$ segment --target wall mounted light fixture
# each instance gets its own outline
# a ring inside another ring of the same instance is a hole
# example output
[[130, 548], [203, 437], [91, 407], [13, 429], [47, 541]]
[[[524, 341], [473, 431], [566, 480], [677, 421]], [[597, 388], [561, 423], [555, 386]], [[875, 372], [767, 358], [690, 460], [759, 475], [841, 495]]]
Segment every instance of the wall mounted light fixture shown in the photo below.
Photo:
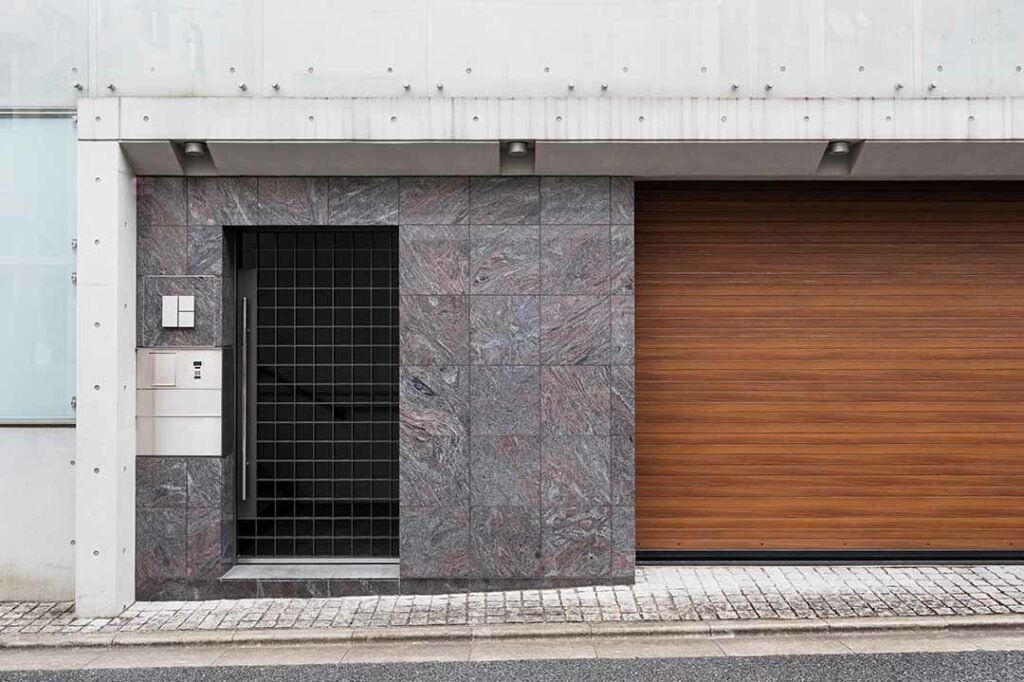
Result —
[[198, 141], [186, 141], [183, 146], [183, 151], [186, 155], [194, 157], [200, 157], [205, 156], [207, 150], [204, 142]]
[[510, 141], [507, 146], [507, 151], [510, 157], [525, 157], [529, 152], [528, 142], [523, 141]]
[[839, 140], [829, 142], [825, 153], [830, 156], [848, 156], [851, 151], [851, 147], [849, 141]]

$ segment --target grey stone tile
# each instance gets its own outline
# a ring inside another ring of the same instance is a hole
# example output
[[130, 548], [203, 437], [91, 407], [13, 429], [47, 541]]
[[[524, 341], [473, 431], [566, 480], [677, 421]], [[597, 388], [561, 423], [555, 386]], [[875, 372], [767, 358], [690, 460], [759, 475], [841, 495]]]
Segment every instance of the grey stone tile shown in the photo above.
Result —
[[400, 289], [403, 294], [466, 294], [469, 289], [469, 227], [460, 226], [402, 225], [399, 232], [399, 249]]
[[613, 433], [610, 440], [611, 448], [611, 502], [616, 505], [635, 505], [635, 443], [633, 434]]
[[188, 508], [220, 508], [222, 504], [222, 497], [224, 485], [223, 472], [224, 467], [222, 457], [191, 457], [185, 459], [187, 463], [187, 484]]
[[612, 575], [616, 577], [632, 577], [635, 573], [635, 508], [632, 504], [627, 506], [612, 506], [611, 511], [611, 524], [612, 528], [611, 541], [611, 567]]
[[[221, 508], [225, 510], [234, 508], [235, 462], [235, 458], [230, 455], [218, 458], [222, 465], [222, 487]], [[233, 452], [233, 448], [228, 447], [228, 453]], [[229, 387], [224, 390], [231, 390]]]
[[[175, 598], [193, 601], [232, 599], [256, 599], [258, 592], [256, 580], [240, 580], [222, 581], [218, 575], [204, 578], [192, 578], [187, 581], [187, 596]], [[227, 568], [222, 558], [221, 571], [226, 572]]]
[[471, 369], [471, 422], [473, 435], [536, 435], [539, 431], [539, 368], [535, 366], [476, 366]]
[[234, 345], [236, 337], [236, 329], [235, 320], [237, 300], [236, 293], [236, 257], [235, 250], [236, 240], [232, 234], [226, 234], [222, 233], [222, 256], [221, 263], [222, 277], [223, 337], [228, 345]]
[[403, 366], [400, 372], [400, 419], [402, 431], [408, 436], [423, 438], [433, 436], [466, 436], [469, 422], [469, 384], [468, 367], [427, 367]]
[[471, 228], [470, 285], [472, 294], [533, 294], [539, 292], [540, 274], [540, 262], [539, 227], [532, 225], [476, 225]]
[[373, 595], [394, 595], [400, 593], [400, 582], [396, 579], [379, 579], [349, 580], [331, 579], [329, 583], [330, 596], [334, 598], [339, 597]]
[[187, 245], [186, 272], [190, 275], [209, 275], [218, 276], [223, 274], [226, 249], [224, 231], [221, 226], [199, 225], [190, 225], [187, 229]]
[[399, 178], [387, 177], [332, 177], [329, 181], [329, 225], [382, 225], [397, 224], [399, 217]]
[[400, 355], [402, 364], [415, 365], [463, 365], [469, 362], [469, 301], [467, 296], [457, 295], [428, 296], [424, 295], [406, 295], [400, 297]]
[[138, 225], [137, 234], [137, 276], [162, 275], [180, 275], [186, 273], [186, 229], [185, 225], [165, 226]]
[[186, 460], [182, 458], [166, 457], [139, 457], [136, 461], [136, 503], [138, 507], [184, 508], [187, 498], [186, 492], [187, 488]]
[[188, 200], [188, 224], [221, 225], [257, 225], [257, 179], [253, 177], [225, 177], [190, 177], [187, 182]]
[[612, 225], [611, 229], [610, 276], [611, 277], [611, 294], [632, 294], [635, 289], [634, 260], [635, 259], [634, 230], [633, 225]]
[[610, 185], [608, 177], [542, 177], [541, 182], [541, 223], [545, 225], [568, 224], [610, 224]]
[[188, 578], [199, 578], [218, 577], [222, 573], [221, 560], [221, 511], [219, 507], [189, 508], [186, 513], [187, 527], [186, 553], [187, 551], [186, 564]]
[[453, 225], [467, 223], [469, 211], [469, 183], [466, 177], [434, 177], [402, 177], [399, 182], [399, 212], [401, 225], [427, 224], [438, 225]]
[[540, 508], [540, 438], [533, 436], [483, 436], [473, 435], [471, 441], [471, 502], [473, 506], [521, 506]]
[[[222, 281], [220, 277], [206, 276], [166, 277], [143, 277], [143, 310], [139, 311], [142, 321], [142, 345], [146, 347], [177, 347], [222, 346], [222, 308], [223, 298]], [[162, 327], [162, 299], [163, 295], [195, 295], [196, 319], [194, 329], [177, 328], [166, 329]]]
[[141, 276], [137, 276], [135, 284], [136, 324], [135, 336], [136, 338], [136, 347], [144, 347], [144, 336], [143, 332], [144, 328], [145, 310], [145, 293], [144, 278]]
[[489, 578], [533, 577], [540, 575], [541, 535], [540, 510], [537, 506], [524, 506], [478, 507], [474, 506], [471, 511], [472, 575]]
[[400, 442], [400, 464], [399, 468], [401, 501], [402, 508], [412, 507], [470, 506], [469, 484], [470, 465], [467, 439], [462, 437], [437, 437], [423, 438], [402, 434]]
[[137, 226], [172, 225], [185, 225], [187, 220], [185, 178], [181, 177], [150, 176], [138, 178], [136, 187]]
[[608, 294], [610, 285], [610, 230], [608, 226], [572, 225], [546, 225], [541, 228], [541, 294]]
[[404, 595], [426, 595], [467, 593], [471, 581], [465, 578], [446, 579], [403, 577], [400, 581], [400, 593]]
[[168, 578], [148, 578], [140, 576], [137, 570], [136, 575], [136, 599], [143, 601], [176, 601], [188, 599], [189, 594], [187, 581], [184, 577]]
[[405, 593], [405, 578], [434, 578], [455, 579], [468, 577], [470, 569], [470, 513], [467, 507], [403, 507], [400, 531], [400, 545], [402, 589]]
[[611, 177], [610, 182], [610, 211], [611, 223], [617, 225], [634, 225], [634, 183], [632, 178], [626, 177]]
[[136, 579], [171, 578], [183, 578], [186, 574], [186, 510], [184, 506], [177, 508], [154, 508], [140, 507], [136, 509]]
[[611, 487], [610, 480], [610, 449], [609, 438], [605, 436], [574, 436], [544, 436], [541, 446], [541, 474], [543, 503], [545, 508], [554, 507], [575, 507], [609, 503]]
[[330, 225], [329, 194], [329, 178], [325, 177], [315, 177], [311, 179], [312, 186], [311, 191], [312, 211], [313, 225], [322, 226]]
[[611, 366], [609, 370], [610, 379], [611, 421], [611, 433], [633, 435], [635, 427], [635, 393], [634, 370], [633, 366]]
[[577, 508], [545, 508], [543, 515], [542, 542], [542, 562], [544, 575], [555, 577], [596, 577], [609, 575], [611, 568], [611, 512], [608, 504]]
[[610, 305], [608, 296], [542, 296], [541, 301], [541, 362], [546, 365], [608, 365], [610, 354]]
[[325, 224], [324, 218], [327, 213], [327, 203], [326, 178], [296, 177], [259, 177], [258, 182], [258, 220], [260, 225], [288, 226]]
[[474, 365], [509, 365], [538, 364], [540, 344], [540, 304], [538, 296], [470, 296], [470, 338], [471, 360]]
[[330, 594], [329, 581], [324, 579], [312, 579], [308, 580], [258, 580], [257, 585], [257, 598], [264, 599], [268, 598], [289, 599], [317, 599], [328, 598]]
[[470, 182], [470, 222], [475, 225], [499, 224], [510, 225], [538, 224], [540, 216], [540, 200], [539, 177], [510, 177], [494, 176], [492, 177], [473, 177]]
[[609, 368], [597, 366], [561, 366], [541, 368], [541, 410], [544, 435], [608, 435], [610, 427], [609, 382]]
[[634, 327], [635, 305], [633, 296], [611, 296], [611, 343], [610, 364], [634, 365]]

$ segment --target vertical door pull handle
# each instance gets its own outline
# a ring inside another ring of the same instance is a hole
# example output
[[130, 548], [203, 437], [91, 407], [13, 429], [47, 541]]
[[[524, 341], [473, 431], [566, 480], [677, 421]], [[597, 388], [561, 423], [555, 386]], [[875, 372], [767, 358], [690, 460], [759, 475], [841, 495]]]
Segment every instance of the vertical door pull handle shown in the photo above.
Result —
[[240, 411], [241, 425], [241, 498], [244, 502], [247, 498], [248, 464], [248, 437], [249, 433], [248, 416], [248, 394], [247, 389], [249, 368], [248, 357], [248, 339], [249, 335], [248, 314], [248, 300], [243, 295], [241, 313], [241, 364], [240, 381], [241, 407]]

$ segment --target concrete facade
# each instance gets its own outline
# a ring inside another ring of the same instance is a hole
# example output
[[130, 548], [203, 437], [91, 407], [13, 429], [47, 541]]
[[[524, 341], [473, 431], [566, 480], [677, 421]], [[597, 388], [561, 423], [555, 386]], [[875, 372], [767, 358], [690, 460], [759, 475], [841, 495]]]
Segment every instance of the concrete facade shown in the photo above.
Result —
[[74, 517], [75, 491], [74, 429], [65, 427], [34, 427], [22, 429], [0, 429], [0, 468], [4, 473], [0, 478], [0, 499], [20, 510], [17, 523], [11, 522], [0, 523], [0, 544], [5, 550], [0, 556], [0, 601], [8, 595], [31, 595], [40, 601], [64, 601], [73, 599], [75, 574]]
[[[633, 371], [632, 180], [625, 178], [591, 177], [204, 178], [146, 177], [138, 178], [138, 342], [142, 348], [232, 346], [232, 266], [222, 227], [270, 225], [399, 225], [401, 579], [356, 585], [339, 581], [219, 581], [233, 562], [233, 452], [221, 458], [140, 457], [136, 481], [137, 595], [141, 600], [342, 593], [357, 591], [435, 591], [470, 587], [556, 586], [633, 580]], [[166, 331], [160, 327], [160, 296], [171, 294], [196, 295], [196, 328]]]
[[[3, 572], [20, 578], [0, 583], [0, 599], [36, 599], [73, 592], [81, 615], [113, 616], [136, 596], [231, 596], [219, 576], [232, 564], [233, 464], [230, 453], [210, 458], [136, 457], [136, 348], [231, 348], [230, 272], [222, 227], [268, 224], [400, 224], [402, 233], [403, 505], [408, 509], [402, 578], [410, 589], [629, 580], [632, 491], [632, 236], [627, 177], [642, 179], [764, 179], [785, 180], [1022, 179], [1024, 172], [1024, 78], [1019, 45], [1024, 19], [1018, 0], [957, 4], [899, 0], [820, 1], [537, 0], [392, 0], [328, 3], [317, 0], [15, 0], [0, 5], [0, 117], [75, 117], [77, 128], [77, 430], [45, 441], [46, 456], [32, 456], [40, 424], [1, 423], [0, 458], [17, 472], [0, 480], [0, 518], [22, 518], [29, 494], [54, 495], [51, 507], [8, 532]], [[154, 311], [161, 294], [197, 295], [201, 325], [192, 332], [163, 329]], [[229, 586], [239, 596], [401, 589], [400, 585], [239, 584]], [[823, 162], [829, 140], [851, 141], [856, 152], [840, 167]], [[509, 164], [506, 142], [527, 141], [529, 158]], [[209, 151], [201, 160], [183, 155], [182, 140], [203, 141]]]

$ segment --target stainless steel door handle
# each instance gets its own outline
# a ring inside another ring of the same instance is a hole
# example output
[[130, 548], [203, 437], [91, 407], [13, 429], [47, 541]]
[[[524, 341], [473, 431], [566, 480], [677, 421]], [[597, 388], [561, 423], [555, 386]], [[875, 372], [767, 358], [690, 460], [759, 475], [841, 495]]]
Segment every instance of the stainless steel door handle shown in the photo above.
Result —
[[248, 394], [247, 389], [249, 368], [248, 357], [248, 339], [249, 335], [248, 312], [248, 298], [243, 296], [241, 300], [242, 304], [241, 315], [241, 365], [240, 380], [241, 408], [240, 412], [241, 426], [241, 498], [244, 502], [247, 498], [248, 462], [247, 456], [249, 427], [248, 422]]

